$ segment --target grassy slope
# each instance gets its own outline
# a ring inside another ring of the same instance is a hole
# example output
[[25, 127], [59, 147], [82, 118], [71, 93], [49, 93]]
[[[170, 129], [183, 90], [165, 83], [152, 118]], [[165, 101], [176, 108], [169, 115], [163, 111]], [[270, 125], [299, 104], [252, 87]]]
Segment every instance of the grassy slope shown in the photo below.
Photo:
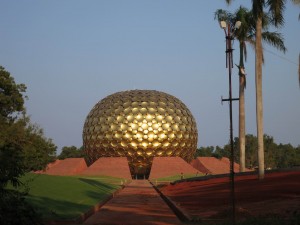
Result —
[[40, 175], [34, 174], [28, 174], [21, 180], [26, 183], [30, 189], [28, 198], [26, 199], [36, 208], [39, 213], [41, 213], [43, 218], [60, 219], [69, 219], [78, 217], [82, 213], [86, 212], [88, 210], [94, 205], [106, 198], [110, 194], [121, 186], [115, 183], [121, 184], [121, 179], [105, 177], [105, 182], [95, 177], [83, 177], [61, 176]]
[[[154, 181], [163, 182], [172, 182], [177, 180], [181, 180], [181, 175], [179, 175], [181, 174], [177, 175], [165, 177], [154, 179], [151, 181], [156, 182]], [[183, 180], [184, 179], [194, 177], [195, 177], [195, 174], [184, 174]], [[197, 176], [201, 176], [203, 175], [199, 175]]]

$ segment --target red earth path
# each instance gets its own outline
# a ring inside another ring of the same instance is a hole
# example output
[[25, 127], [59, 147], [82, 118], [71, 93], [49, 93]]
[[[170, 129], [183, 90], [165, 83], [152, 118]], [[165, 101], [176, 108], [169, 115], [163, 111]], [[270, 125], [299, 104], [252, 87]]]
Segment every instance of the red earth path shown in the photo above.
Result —
[[86, 220], [83, 224], [90, 225], [178, 225], [182, 223], [179, 220], [147, 180], [134, 180], [128, 185], [113, 198], [108, 202], [97, 212]]
[[[277, 172], [267, 173], [264, 180], [258, 180], [256, 174], [250, 175], [235, 176], [235, 190], [236, 208], [237, 216], [244, 217], [244, 216], [263, 215], [272, 213], [287, 216], [292, 213], [300, 213], [300, 170], [295, 171]], [[228, 209], [231, 205], [230, 200], [230, 194], [229, 177], [224, 177], [220, 178], [215, 178], [199, 181], [184, 182], [166, 186], [160, 190], [189, 215], [195, 218], [207, 219], [212, 218], [223, 218], [228, 213]]]

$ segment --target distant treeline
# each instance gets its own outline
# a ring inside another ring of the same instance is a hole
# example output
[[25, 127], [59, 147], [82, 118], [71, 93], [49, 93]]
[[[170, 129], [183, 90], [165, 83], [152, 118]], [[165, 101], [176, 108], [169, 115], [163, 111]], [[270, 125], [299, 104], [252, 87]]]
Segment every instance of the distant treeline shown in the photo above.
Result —
[[[265, 134], [264, 137], [265, 161], [265, 169], [288, 168], [293, 167], [300, 166], [300, 144], [296, 148], [290, 144], [279, 144], [275, 143], [273, 137]], [[253, 135], [249, 134], [246, 137], [245, 155], [246, 163], [246, 168], [254, 168], [258, 166], [257, 157], [257, 137]], [[214, 147], [215, 146], [199, 147], [195, 153], [194, 157], [202, 157], [207, 156], [219, 158], [224, 157], [230, 157], [230, 151], [231, 149], [230, 144], [227, 144], [222, 147], [218, 146]], [[233, 145], [234, 153], [234, 158], [235, 162], [239, 163], [239, 138], [235, 136]]]

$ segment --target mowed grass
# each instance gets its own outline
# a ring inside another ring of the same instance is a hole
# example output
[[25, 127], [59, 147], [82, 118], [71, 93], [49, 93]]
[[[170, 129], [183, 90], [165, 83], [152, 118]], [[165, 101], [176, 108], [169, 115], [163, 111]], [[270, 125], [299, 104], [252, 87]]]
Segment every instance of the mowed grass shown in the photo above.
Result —
[[157, 179], [153, 179], [152, 182], [173, 182], [177, 180], [185, 179], [189, 178], [202, 176], [202, 174], [198, 174], [197, 176], [194, 174], [184, 174], [182, 178], [182, 175], [181, 174], [170, 176], [158, 178]]
[[41, 215], [43, 219], [50, 220], [58, 220], [75, 219], [90, 209], [91, 207], [104, 200], [112, 193], [121, 187], [121, 185], [124, 181], [120, 178], [106, 177], [92, 177], [58, 176], [28, 173], [23, 177], [21, 178], [22, 182], [26, 183], [29, 188], [29, 195], [26, 197], [28, 201]]

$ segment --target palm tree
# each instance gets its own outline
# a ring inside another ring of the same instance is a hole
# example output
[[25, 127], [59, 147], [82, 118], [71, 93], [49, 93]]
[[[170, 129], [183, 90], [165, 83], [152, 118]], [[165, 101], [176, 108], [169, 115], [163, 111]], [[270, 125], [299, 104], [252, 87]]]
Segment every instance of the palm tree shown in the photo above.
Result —
[[[246, 86], [246, 77], [244, 63], [247, 59], [247, 43], [255, 47], [255, 25], [256, 25], [253, 13], [246, 8], [241, 6], [237, 11], [232, 14], [230, 12], [220, 9], [215, 12], [215, 19], [218, 18], [218, 20], [226, 20], [233, 26], [236, 21], [241, 21], [241, 25], [239, 29], [233, 32], [234, 37], [239, 41], [240, 58], [238, 67], [239, 69], [239, 134], [239, 138], [240, 160], [240, 172], [245, 172], [245, 93], [244, 93]], [[269, 32], [268, 30], [269, 26], [272, 21], [270, 16], [265, 13], [263, 20], [263, 26], [262, 39], [267, 43], [284, 52], [286, 51], [286, 49], [283, 42], [283, 38], [281, 34], [276, 32]]]
[[[272, 22], [275, 27], [279, 27], [284, 25], [284, 20], [283, 13], [285, 8], [286, 0], [252, 0], [252, 11], [256, 22], [255, 53], [255, 74], [256, 96], [256, 117], [257, 127], [258, 149], [258, 175], [259, 179], [264, 179], [264, 156], [263, 133], [263, 110], [262, 87], [262, 65], [263, 61], [262, 44], [262, 31], [264, 12], [264, 8], [267, 8], [271, 14]], [[299, 0], [292, 0], [293, 3], [299, 5]], [[226, 0], [229, 5], [233, 0]]]
[[[296, 5], [300, 5], [300, 0], [292, 0], [292, 2]], [[300, 20], [300, 15], [299, 13], [298, 20]]]
[[298, 74], [299, 88], [300, 86], [300, 55], [299, 53], [298, 62]]

